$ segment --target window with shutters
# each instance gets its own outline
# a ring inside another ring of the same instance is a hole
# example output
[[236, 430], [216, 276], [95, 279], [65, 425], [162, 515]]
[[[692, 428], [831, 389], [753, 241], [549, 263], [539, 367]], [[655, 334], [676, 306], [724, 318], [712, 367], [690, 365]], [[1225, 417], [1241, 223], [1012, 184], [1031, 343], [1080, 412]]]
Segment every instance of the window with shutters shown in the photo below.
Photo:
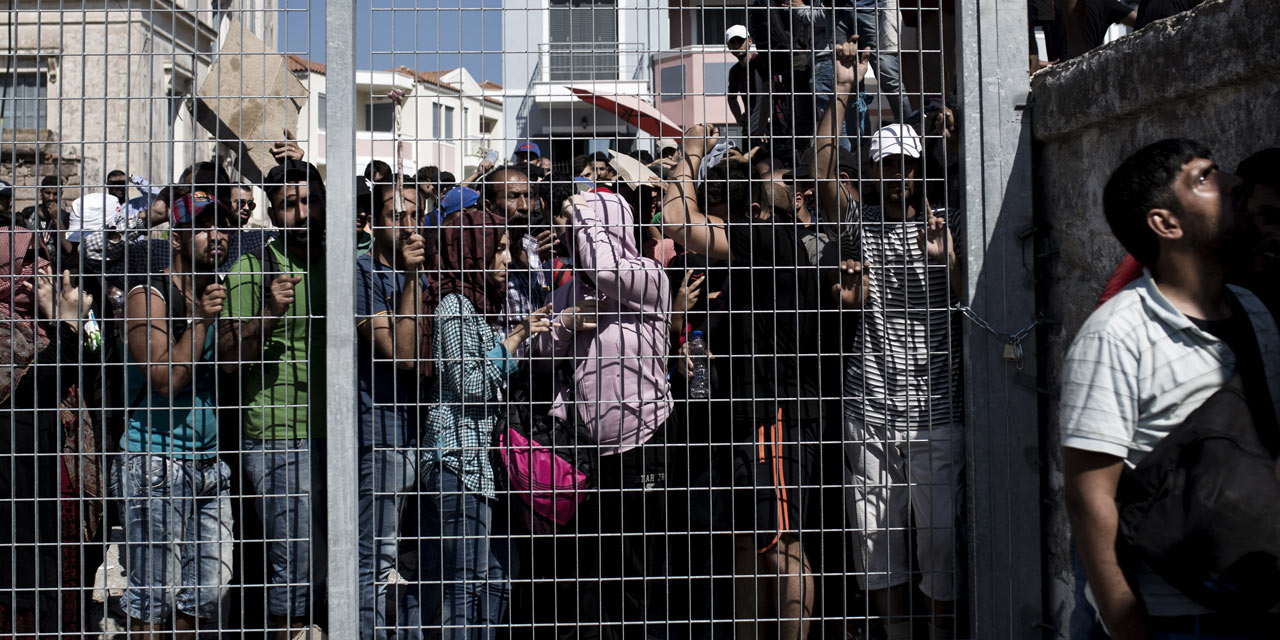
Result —
[[42, 71], [20, 69], [16, 74], [10, 70], [0, 71], [0, 129], [38, 129], [45, 128], [46, 117], [47, 75]]
[[619, 74], [617, 0], [551, 0], [549, 12], [550, 25], [549, 42], [549, 73], [551, 81], [618, 80]]
[[455, 111], [454, 107], [446, 106], [444, 109], [444, 139], [447, 141], [453, 141], [454, 137], [454, 115]]
[[438, 141], [442, 136], [442, 120], [441, 105], [437, 103], [432, 105], [432, 137]]

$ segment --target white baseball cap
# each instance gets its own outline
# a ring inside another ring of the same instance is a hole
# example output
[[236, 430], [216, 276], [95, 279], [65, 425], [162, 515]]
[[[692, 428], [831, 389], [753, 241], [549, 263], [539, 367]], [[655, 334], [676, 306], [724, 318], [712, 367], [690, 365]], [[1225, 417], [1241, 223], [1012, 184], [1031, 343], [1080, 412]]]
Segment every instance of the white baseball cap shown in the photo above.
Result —
[[923, 145], [919, 135], [909, 126], [895, 123], [882, 128], [873, 134], [870, 142], [869, 155], [872, 162], [879, 162], [884, 156], [903, 155], [913, 158], [920, 158], [923, 150]]
[[745, 39], [749, 37], [749, 33], [747, 27], [743, 25], [733, 25], [726, 30], [725, 35], [726, 44], [737, 38]]
[[678, 143], [673, 139], [667, 138], [658, 139], [657, 148], [660, 151], [668, 149], [678, 149], [679, 147]]

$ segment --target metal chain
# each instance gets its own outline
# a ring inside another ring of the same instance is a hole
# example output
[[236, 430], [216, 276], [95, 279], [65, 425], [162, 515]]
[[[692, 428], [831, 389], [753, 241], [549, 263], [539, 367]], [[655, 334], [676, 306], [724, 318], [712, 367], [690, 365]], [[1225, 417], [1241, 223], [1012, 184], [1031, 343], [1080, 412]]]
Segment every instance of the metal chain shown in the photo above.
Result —
[[999, 332], [987, 321], [981, 317], [967, 305], [959, 304], [952, 307], [952, 311], [958, 311], [974, 324], [999, 339], [1004, 345], [1004, 359], [1015, 363], [1019, 371], [1023, 368], [1023, 354], [1022, 343], [1037, 326], [1046, 322], [1044, 314], [1040, 312], [1033, 321], [1017, 331], [1010, 333]]

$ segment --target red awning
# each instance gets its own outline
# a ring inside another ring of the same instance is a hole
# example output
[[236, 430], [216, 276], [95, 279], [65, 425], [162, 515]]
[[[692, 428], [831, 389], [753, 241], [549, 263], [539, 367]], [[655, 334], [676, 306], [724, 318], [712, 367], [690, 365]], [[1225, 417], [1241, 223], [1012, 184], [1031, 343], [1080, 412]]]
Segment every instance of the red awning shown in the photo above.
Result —
[[681, 139], [683, 128], [662, 113], [652, 104], [630, 95], [599, 95], [588, 90], [575, 87], [568, 87], [578, 98], [607, 112], [649, 134], [659, 138]]

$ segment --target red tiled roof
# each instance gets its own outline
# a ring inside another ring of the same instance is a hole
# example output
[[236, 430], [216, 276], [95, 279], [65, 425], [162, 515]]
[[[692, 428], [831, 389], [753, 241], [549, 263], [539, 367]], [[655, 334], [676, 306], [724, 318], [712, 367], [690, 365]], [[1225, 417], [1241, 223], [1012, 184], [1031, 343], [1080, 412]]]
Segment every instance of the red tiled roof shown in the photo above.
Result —
[[499, 90], [503, 89], [503, 85], [490, 81], [486, 81], [480, 84], [484, 89], [490, 89]]
[[460, 92], [460, 88], [454, 85], [441, 81], [440, 77], [448, 72], [434, 71], [428, 71], [422, 72], [414, 70], [406, 66], [401, 66], [389, 71], [415, 78], [420, 82], [433, 85], [454, 92]]
[[295, 73], [308, 72], [322, 75], [326, 75], [326, 66], [325, 64], [312, 61], [293, 54], [287, 54], [285, 56], [288, 67], [290, 71]]

